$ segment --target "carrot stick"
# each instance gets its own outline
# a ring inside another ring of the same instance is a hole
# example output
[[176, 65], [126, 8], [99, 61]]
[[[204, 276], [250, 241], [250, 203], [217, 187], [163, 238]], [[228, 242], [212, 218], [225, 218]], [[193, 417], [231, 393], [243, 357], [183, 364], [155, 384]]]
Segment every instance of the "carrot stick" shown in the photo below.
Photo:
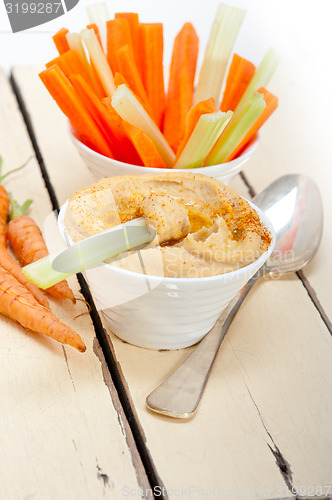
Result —
[[235, 158], [253, 138], [256, 134], [260, 128], [270, 116], [278, 106], [278, 98], [267, 90], [262, 87], [257, 91], [264, 95], [264, 99], [266, 106], [261, 114], [256, 121], [252, 127], [247, 133], [235, 150], [232, 153], [226, 161], [229, 161]]
[[127, 19], [121, 18], [117, 18], [107, 21], [106, 25], [107, 33], [107, 53], [106, 51], [107, 60], [113, 73], [119, 71], [117, 57], [117, 51], [125, 45], [129, 45], [129, 48], [134, 58], [132, 39], [130, 31], [129, 23]]
[[125, 84], [130, 88], [129, 84], [128, 83], [124, 77], [121, 73], [117, 72], [114, 76], [114, 83], [117, 88], [120, 85]]
[[137, 152], [135, 148], [124, 130], [123, 124], [123, 120], [113, 107], [112, 104], [112, 98], [107, 97], [102, 99], [102, 103], [107, 109], [110, 115], [113, 125], [113, 130], [115, 141], [120, 149], [120, 154], [119, 159], [124, 162], [130, 163], [130, 164], [142, 166], [143, 165], [142, 161]]
[[98, 26], [94, 23], [90, 23], [92, 24], [87, 25], [87, 29], [93, 29], [95, 33], [99, 43], [102, 49], [104, 51], [101, 39], [100, 32]]
[[67, 78], [72, 74], [81, 74], [88, 83], [91, 84], [91, 80], [88, 72], [86, 68], [85, 68], [81, 59], [77, 52], [74, 50], [68, 50], [68, 51], [54, 59], [45, 64], [47, 69], [55, 65], [57, 65]]
[[134, 55], [135, 62], [138, 69], [141, 75], [141, 67], [140, 63], [141, 59], [140, 55], [139, 36], [139, 17], [137, 13], [127, 12], [122, 13], [115, 13], [115, 19], [124, 19], [128, 20], [131, 37]]
[[117, 66], [118, 70], [128, 82], [129, 86], [135, 94], [141, 100], [145, 107], [149, 106], [148, 105], [148, 100], [146, 92], [142, 82], [142, 80], [135, 63], [132, 48], [127, 44], [122, 47], [116, 51]]
[[125, 162], [138, 161], [141, 163], [135, 149], [122, 130], [119, 122], [120, 118], [115, 111], [111, 112], [96, 95], [80, 75], [71, 75], [71, 82], [75, 90], [83, 103], [86, 109], [99, 128], [110, 140], [112, 149], [115, 158]]
[[173, 48], [165, 110], [164, 123], [164, 134], [168, 142], [175, 152], [184, 136], [186, 123], [186, 116], [192, 105], [194, 85], [194, 81], [198, 51], [198, 37], [194, 28], [191, 23], [185, 23], [183, 27], [175, 39]]
[[184, 137], [177, 150], [175, 162], [177, 161], [194, 130], [196, 126], [201, 115], [204, 114], [212, 113], [216, 111], [216, 106], [214, 98], [209, 99], [205, 100], [198, 103], [191, 108], [187, 116], [186, 124], [186, 128]]
[[[49, 253], [41, 232], [37, 224], [32, 218], [24, 214], [30, 204], [31, 200], [27, 200], [23, 205], [19, 205], [9, 194], [11, 203], [11, 212], [10, 221], [7, 227], [7, 237], [21, 265], [25, 266], [48, 255]], [[68, 299], [75, 303], [76, 301], [73, 293], [66, 281], [63, 281], [45, 290], [46, 292], [55, 297]]]
[[140, 39], [139, 37], [141, 58], [141, 71], [143, 83], [152, 109], [152, 116], [159, 128], [161, 127], [164, 111], [166, 99], [164, 82], [163, 59], [163, 25], [160, 23], [153, 23], [149, 24], [140, 24], [139, 31]]
[[229, 110], [234, 111], [250, 82], [255, 72], [255, 65], [246, 59], [236, 54], [234, 54], [227, 76], [225, 88], [223, 95], [222, 101], [220, 106], [220, 110], [225, 112]]
[[52, 37], [57, 49], [59, 53], [59, 55], [61, 55], [70, 49], [66, 36], [69, 31], [65, 28], [62, 28]]
[[41, 72], [39, 76], [46, 87], [60, 108], [70, 121], [73, 127], [78, 133], [84, 144], [101, 154], [112, 158], [113, 154], [111, 148], [93, 120], [82, 104], [82, 103], [70, 82], [61, 71], [57, 65]]
[[24, 327], [34, 332], [45, 334], [62, 343], [70, 345], [81, 352], [85, 351], [86, 347], [80, 336], [68, 326], [64, 324], [48, 309], [39, 304], [34, 298], [28, 290], [0, 265], [0, 313], [14, 320]]
[[167, 168], [162, 158], [153, 142], [142, 130], [126, 121], [123, 121], [123, 126], [128, 135], [131, 140], [144, 164], [145, 167], [162, 168]]

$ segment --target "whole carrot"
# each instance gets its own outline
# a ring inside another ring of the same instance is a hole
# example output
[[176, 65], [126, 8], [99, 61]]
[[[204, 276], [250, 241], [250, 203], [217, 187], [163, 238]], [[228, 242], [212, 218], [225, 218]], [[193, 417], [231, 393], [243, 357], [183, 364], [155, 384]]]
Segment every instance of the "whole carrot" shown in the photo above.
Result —
[[[48, 255], [48, 250], [40, 229], [35, 221], [30, 217], [24, 214], [31, 203], [31, 200], [27, 200], [23, 205], [19, 205], [17, 201], [12, 198], [11, 194], [9, 194], [11, 209], [10, 221], [7, 227], [7, 238], [22, 266], [27, 265]], [[75, 303], [74, 294], [65, 280], [45, 290], [46, 292], [55, 297], [68, 299]]]
[[[33, 283], [26, 278], [22, 272], [19, 264], [12, 257], [7, 250], [6, 239], [2, 236], [6, 234], [6, 223], [8, 218], [10, 205], [9, 202], [9, 196], [5, 188], [0, 184], [0, 265], [9, 272], [23, 285], [29, 290], [39, 303], [48, 308], [49, 304], [45, 294]], [[23, 166], [9, 172], [2, 176], [1, 175], [2, 160], [0, 157], [0, 182], [12, 172], [19, 170], [25, 166], [27, 161]]]
[[59, 342], [70, 345], [81, 352], [85, 351], [86, 347], [80, 336], [68, 326], [62, 323], [50, 310], [45, 308], [35, 300], [31, 293], [0, 265], [0, 313], [14, 320], [27, 329], [37, 333], [41, 333], [53, 338]]

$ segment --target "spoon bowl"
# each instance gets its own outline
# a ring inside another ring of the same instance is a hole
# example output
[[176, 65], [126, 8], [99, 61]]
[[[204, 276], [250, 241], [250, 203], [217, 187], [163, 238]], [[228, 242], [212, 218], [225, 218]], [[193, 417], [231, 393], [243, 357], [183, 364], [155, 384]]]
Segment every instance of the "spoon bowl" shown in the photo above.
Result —
[[229, 304], [214, 326], [182, 364], [159, 386], [147, 397], [146, 402], [148, 408], [152, 411], [176, 418], [185, 418], [192, 417], [196, 412], [221, 343], [235, 315], [249, 291], [260, 276], [282, 274], [292, 271], [298, 271], [310, 261], [317, 251], [321, 240], [323, 223], [323, 212], [322, 203], [319, 191], [315, 183], [308, 177], [303, 175], [291, 174], [279, 178], [254, 197], [254, 202], [271, 221], [276, 233], [276, 240], [274, 249], [265, 263], [248, 282], [240, 292]]

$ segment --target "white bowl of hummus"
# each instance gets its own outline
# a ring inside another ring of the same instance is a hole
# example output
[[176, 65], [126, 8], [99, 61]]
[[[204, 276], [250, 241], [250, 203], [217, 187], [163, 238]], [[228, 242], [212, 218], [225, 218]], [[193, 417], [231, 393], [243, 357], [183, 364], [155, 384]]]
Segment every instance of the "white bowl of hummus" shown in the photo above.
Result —
[[154, 174], [174, 172], [193, 172], [196, 174], [202, 174], [213, 177], [223, 182], [228, 185], [237, 174], [240, 173], [244, 165], [254, 153], [259, 143], [259, 138], [258, 133], [254, 138], [241, 153], [241, 154], [231, 161], [222, 164], [192, 169], [177, 169], [153, 168], [130, 164], [115, 160], [102, 155], [94, 151], [85, 145], [79, 140], [75, 136], [69, 127], [70, 136], [75, 147], [83, 161], [87, 167], [95, 177], [96, 180], [106, 177], [122, 175], [131, 175]]
[[222, 182], [204, 175], [174, 172], [156, 175], [134, 176], [119, 176], [102, 179], [90, 186], [82, 188], [75, 192], [61, 210], [59, 218], [59, 229], [72, 243], [121, 223], [145, 216], [146, 224], [156, 230], [156, 238], [147, 246], [121, 254], [110, 262], [105, 262], [83, 271], [98, 309], [102, 312], [112, 332], [129, 344], [152, 349], [175, 349], [187, 347], [196, 343], [209, 331], [230, 301], [263, 264], [272, 252], [275, 239], [273, 227], [265, 215], [255, 206], [239, 196]]

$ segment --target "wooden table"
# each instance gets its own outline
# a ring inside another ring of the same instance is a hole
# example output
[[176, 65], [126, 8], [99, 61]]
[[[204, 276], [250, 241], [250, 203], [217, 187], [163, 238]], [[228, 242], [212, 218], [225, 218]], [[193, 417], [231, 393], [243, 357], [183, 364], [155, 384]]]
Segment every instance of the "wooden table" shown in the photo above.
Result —
[[[270, 89], [280, 97], [280, 108], [264, 127], [259, 148], [244, 170], [244, 178], [238, 176], [230, 186], [248, 197], [282, 174], [300, 172], [311, 175], [321, 189], [326, 217], [322, 244], [314, 260], [300, 273], [288, 275], [278, 280], [261, 280], [250, 294], [238, 313], [223, 343], [197, 415], [189, 421], [180, 421], [148, 412], [144, 399], [188, 354], [191, 349], [164, 352], [148, 350], [125, 344], [111, 333], [94, 310], [89, 314], [85, 301], [74, 305], [52, 301], [51, 306], [58, 316], [80, 333], [88, 347], [84, 355], [40, 335], [31, 334], [4, 317], [0, 318], [1, 425], [0, 498], [6, 500], [84, 500], [161, 497], [252, 499], [332, 496], [332, 382], [331, 299], [332, 239], [328, 217], [331, 213], [331, 187], [332, 173], [329, 149], [332, 129], [328, 111], [317, 105], [319, 97], [304, 87], [307, 68], [292, 69], [284, 64], [279, 67]], [[63, 203], [74, 190], [93, 181], [92, 176], [78, 156], [67, 134], [66, 122], [37, 78], [38, 68], [18, 67], [13, 70], [11, 82], [2, 72], [0, 76], [0, 149], [6, 171], [21, 164], [32, 154], [32, 159], [25, 170], [12, 175], [3, 184], [20, 202], [32, 197], [31, 214], [42, 227], [46, 216]], [[81, 285], [75, 276], [69, 280], [76, 296], [82, 296]], [[88, 290], [82, 286], [87, 299]]]

